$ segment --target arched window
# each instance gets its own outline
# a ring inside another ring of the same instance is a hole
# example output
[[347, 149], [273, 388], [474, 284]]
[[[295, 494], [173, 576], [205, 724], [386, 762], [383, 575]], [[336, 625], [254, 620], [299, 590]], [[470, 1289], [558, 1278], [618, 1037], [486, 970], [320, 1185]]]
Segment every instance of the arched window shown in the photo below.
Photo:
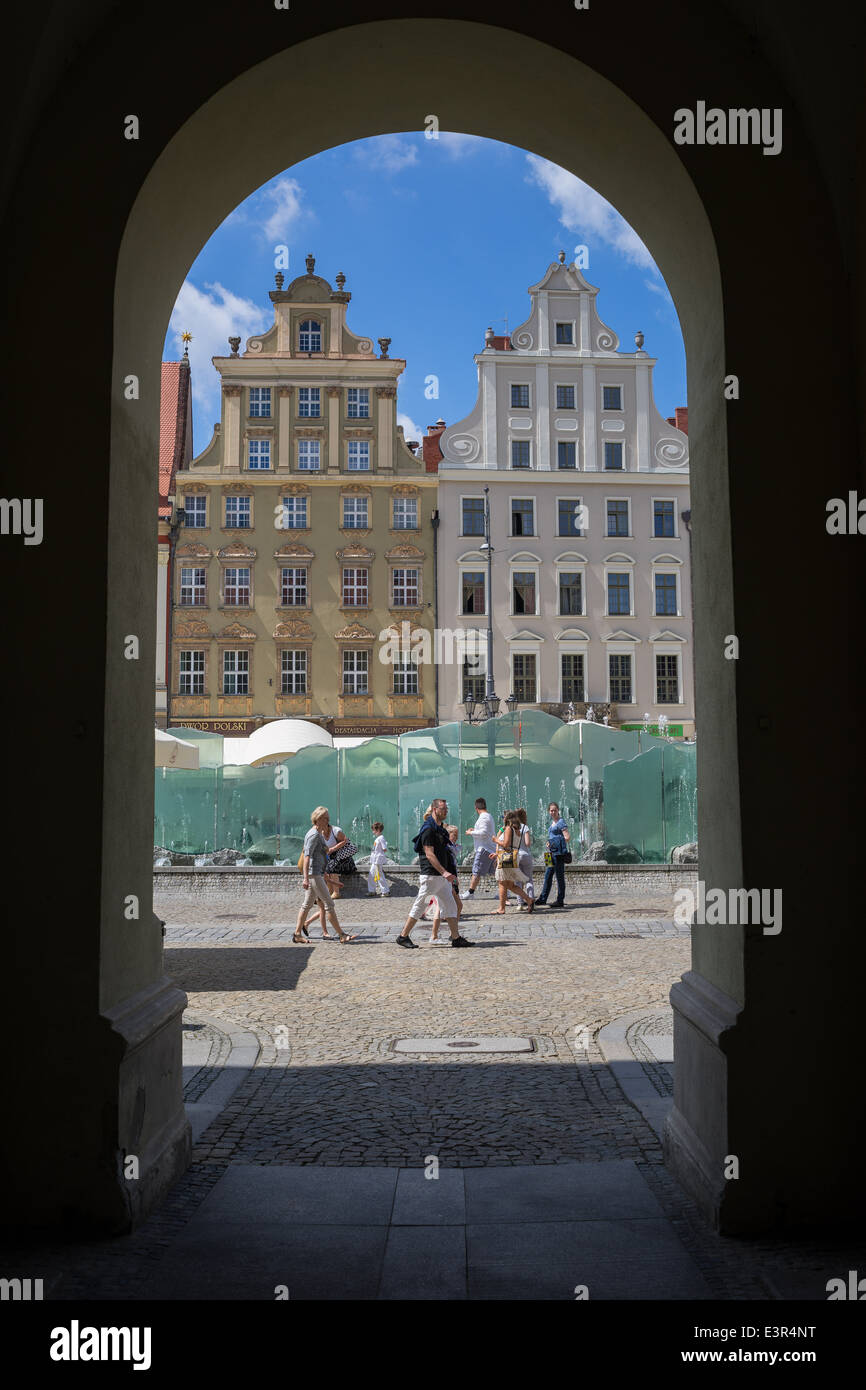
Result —
[[301, 322], [299, 332], [299, 351], [304, 352], [322, 352], [322, 335], [321, 324], [313, 320], [306, 320]]

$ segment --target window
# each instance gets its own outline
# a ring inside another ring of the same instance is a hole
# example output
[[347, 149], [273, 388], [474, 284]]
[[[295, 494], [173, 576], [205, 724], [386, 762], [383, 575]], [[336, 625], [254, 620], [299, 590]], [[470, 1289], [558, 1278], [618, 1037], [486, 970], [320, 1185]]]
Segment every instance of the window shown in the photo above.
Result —
[[393, 695], [415, 695], [419, 694], [418, 666], [409, 658], [397, 660], [393, 663]]
[[621, 654], [609, 653], [609, 666], [610, 702], [615, 703], [632, 703], [632, 677], [631, 673], [632, 657], [630, 653]]
[[604, 468], [607, 470], [622, 470], [623, 466], [623, 446], [621, 442], [604, 441]]
[[228, 650], [223, 652], [223, 694], [230, 695], [244, 695], [249, 694], [249, 652], [245, 650]]
[[368, 673], [369, 653], [365, 650], [343, 650], [343, 694], [368, 694]]
[[299, 650], [283, 650], [281, 654], [281, 694], [303, 695], [307, 693], [307, 652], [304, 648]]
[[569, 322], [557, 322], [555, 326], [555, 341], [557, 345], [573, 345], [574, 339], [573, 328], [573, 324]]
[[513, 664], [513, 692], [517, 697], [518, 703], [535, 703], [537, 699], [536, 688], [536, 655], [532, 653], [514, 653], [512, 658]]
[[321, 324], [313, 320], [305, 320], [300, 323], [299, 334], [299, 352], [322, 352], [322, 333]]
[[629, 503], [627, 499], [607, 499], [607, 528], [606, 535], [611, 536], [626, 536], [630, 535], [629, 526]]
[[514, 571], [512, 584], [513, 596], [513, 614], [536, 614], [536, 576], [534, 572], [526, 572]]
[[530, 402], [530, 389], [528, 384], [511, 384], [511, 408], [529, 408]]
[[573, 499], [559, 498], [558, 503], [558, 536], [579, 536], [583, 534], [582, 525], [584, 519], [584, 509], [579, 499]]
[[300, 387], [298, 393], [298, 417], [321, 417], [320, 388]]
[[571, 441], [558, 441], [557, 446], [557, 460], [559, 469], [576, 469], [576, 443]]
[[205, 652], [198, 650], [187, 650], [181, 649], [179, 655], [179, 694], [184, 695], [200, 695], [205, 693]]
[[299, 440], [298, 445], [298, 468], [303, 471], [318, 471], [320, 467], [320, 440]]
[[192, 529], [201, 529], [206, 527], [206, 507], [207, 499], [205, 495], [188, 495], [183, 498], [184, 516], [184, 527]]
[[486, 612], [485, 595], [485, 577], [483, 571], [464, 571], [462, 575], [461, 591], [462, 595], [461, 610], [462, 614], [482, 614]]
[[462, 498], [462, 535], [485, 535], [485, 503], [483, 498]]
[[529, 468], [531, 465], [530, 454], [530, 440], [513, 440], [511, 446], [511, 462], [513, 468]]
[[369, 388], [347, 388], [347, 414], [349, 418], [369, 418], [370, 413], [369, 400]]
[[291, 496], [282, 498], [282, 508], [281, 529], [308, 529], [308, 498]]
[[243, 496], [230, 496], [225, 498], [225, 528], [246, 529], [250, 528], [251, 522], [251, 498]]
[[675, 537], [675, 529], [674, 500], [667, 500], [655, 499], [653, 505], [653, 534], [657, 537]]
[[224, 606], [250, 606], [250, 567], [225, 567], [224, 572]]
[[263, 387], [250, 387], [249, 413], [251, 417], [269, 418], [271, 414], [271, 388]]
[[575, 409], [575, 387], [572, 385], [556, 385], [556, 409], [571, 410]]
[[465, 655], [461, 664], [462, 680], [462, 702], [471, 697], [477, 701], [483, 700], [486, 692], [486, 652], [480, 651], [475, 656]]
[[393, 529], [418, 529], [418, 501], [414, 498], [395, 498], [393, 502]]
[[534, 534], [534, 503], [532, 499], [523, 499], [511, 498], [511, 535], [516, 536], [530, 536]]
[[206, 569], [195, 567], [181, 567], [180, 574], [180, 605], [202, 606], [206, 605]]
[[660, 616], [669, 615], [676, 616], [678, 612], [677, 601], [677, 578], [676, 573], [662, 573], [656, 572], [654, 576], [655, 596], [655, 614]]
[[354, 568], [344, 568], [342, 572], [342, 602], [344, 607], [368, 607], [369, 589], [369, 571], [367, 567]]
[[250, 439], [248, 443], [248, 469], [261, 471], [270, 469], [271, 465], [270, 453], [271, 443], [269, 439]]
[[677, 654], [656, 654], [655, 660], [656, 672], [656, 704], [674, 703], [679, 703], [679, 659]]
[[607, 579], [608, 599], [608, 615], [629, 615], [631, 610], [630, 589], [630, 574], [626, 572], [608, 573]]
[[348, 471], [370, 471], [370, 441], [363, 441], [350, 441], [348, 445]]
[[307, 569], [303, 567], [283, 567], [281, 571], [281, 596], [280, 601], [282, 606], [307, 606], [308, 600], [307, 577]]
[[343, 507], [342, 526], [347, 529], [367, 529], [369, 524], [368, 515], [368, 497], [342, 497]]
[[414, 607], [420, 603], [419, 582], [419, 570], [415, 568], [395, 568], [392, 572], [392, 607]]
[[561, 701], [566, 702], [576, 702], [583, 701], [585, 697], [584, 670], [584, 657], [582, 653], [561, 653]]
[[559, 615], [577, 615], [583, 613], [582, 598], [582, 576], [580, 572], [574, 571], [559, 571]]
[[603, 410], [616, 410], [618, 411], [622, 409], [621, 398], [621, 386], [603, 386], [603, 401], [602, 406]]

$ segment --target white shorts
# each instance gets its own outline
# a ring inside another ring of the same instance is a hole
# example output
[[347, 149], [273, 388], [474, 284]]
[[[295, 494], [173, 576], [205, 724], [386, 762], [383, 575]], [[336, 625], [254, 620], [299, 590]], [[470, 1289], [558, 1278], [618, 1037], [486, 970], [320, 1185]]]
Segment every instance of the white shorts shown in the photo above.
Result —
[[457, 910], [451, 882], [441, 875], [422, 873], [419, 878], [419, 886], [417, 895], [409, 911], [409, 916], [417, 920], [421, 918], [431, 897], [437, 900], [442, 915], [446, 918], [456, 918]]

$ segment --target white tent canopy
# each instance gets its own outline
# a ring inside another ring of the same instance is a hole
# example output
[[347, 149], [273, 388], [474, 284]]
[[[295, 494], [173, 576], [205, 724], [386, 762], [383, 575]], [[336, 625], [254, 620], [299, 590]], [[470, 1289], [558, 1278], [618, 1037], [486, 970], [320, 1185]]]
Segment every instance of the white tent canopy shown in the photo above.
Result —
[[223, 760], [225, 765], [258, 766], [282, 761], [309, 746], [334, 747], [334, 742], [331, 735], [319, 725], [303, 719], [278, 719], [267, 723], [246, 738], [228, 738], [224, 739]]
[[170, 767], [196, 771], [199, 767], [199, 751], [197, 746], [191, 742], [179, 739], [159, 728], [155, 728], [155, 767]]

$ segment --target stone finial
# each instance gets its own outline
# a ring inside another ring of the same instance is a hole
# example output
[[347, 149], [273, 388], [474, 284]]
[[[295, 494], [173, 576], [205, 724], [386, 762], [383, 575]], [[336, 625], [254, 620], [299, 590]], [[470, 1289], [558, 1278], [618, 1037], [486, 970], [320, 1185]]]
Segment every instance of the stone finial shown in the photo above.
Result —
[[184, 344], [183, 359], [187, 364], [189, 363], [188, 350], [188, 346], [193, 337], [193, 335], [187, 331], [181, 333], [181, 338]]
[[282, 271], [277, 271], [275, 275], [275, 281], [278, 292], [281, 290], [284, 282], [284, 277]]
[[237, 357], [238, 355], [238, 351], [241, 340], [240, 336], [235, 336], [227, 338], [232, 351], [230, 356]]
[[564, 250], [560, 250], [558, 257], [560, 264], [565, 264], [566, 258], [566, 254]]
[[644, 342], [644, 335], [642, 331], [638, 331], [635, 335], [634, 340], [638, 351], [642, 351]]
[[380, 347], [381, 351], [380, 355], [382, 359], [388, 358], [388, 352], [392, 339], [390, 338], [378, 338], [378, 343]]
[[305, 259], [307, 274], [309, 275], [313, 275], [315, 266], [315, 259], [311, 252]]
[[494, 331], [492, 325], [485, 330], [485, 349], [493, 346]]
[[342, 271], [339, 271], [335, 278], [338, 289], [342, 292], [346, 281], [346, 277]]

